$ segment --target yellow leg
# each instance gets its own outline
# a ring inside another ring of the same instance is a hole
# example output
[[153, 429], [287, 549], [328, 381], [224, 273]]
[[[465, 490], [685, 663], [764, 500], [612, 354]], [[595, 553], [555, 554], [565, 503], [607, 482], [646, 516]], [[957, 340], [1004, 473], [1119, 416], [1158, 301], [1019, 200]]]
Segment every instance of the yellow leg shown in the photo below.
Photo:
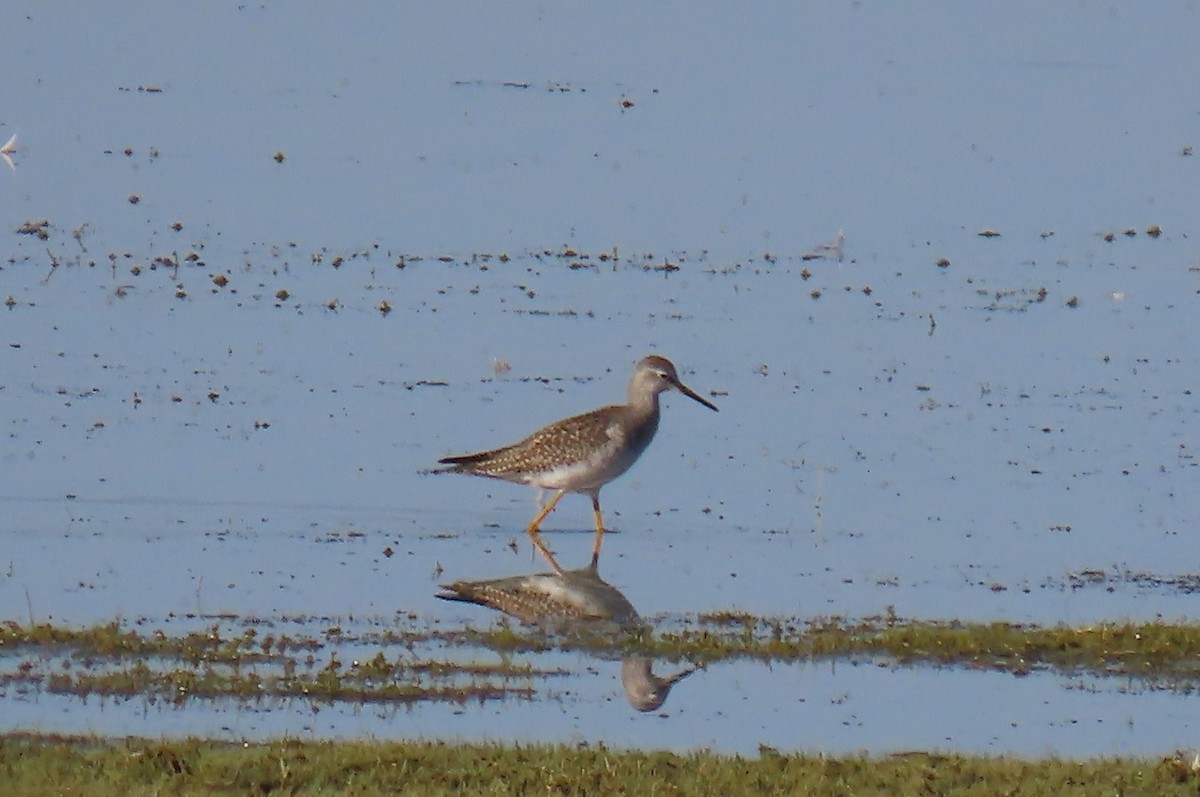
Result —
[[561, 575], [563, 571], [553, 554], [543, 542], [538, 532], [539, 525], [555, 507], [566, 491], [560, 489], [547, 503], [541, 510], [527, 529], [533, 544], [538, 551], [547, 561], [555, 573]]
[[605, 530], [602, 517], [597, 493], [592, 496], [596, 532], [591, 562], [591, 570], [597, 570], [603, 537]]

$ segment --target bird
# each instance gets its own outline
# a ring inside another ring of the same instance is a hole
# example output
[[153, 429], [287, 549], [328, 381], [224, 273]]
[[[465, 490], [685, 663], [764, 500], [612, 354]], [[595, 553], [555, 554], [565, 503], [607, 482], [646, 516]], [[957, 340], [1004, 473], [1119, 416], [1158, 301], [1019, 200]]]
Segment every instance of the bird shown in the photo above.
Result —
[[[475, 604], [499, 611], [525, 624], [557, 632], [587, 631], [615, 631], [614, 643], [621, 643], [625, 634], [633, 638], [649, 633], [652, 629], [640, 616], [624, 594], [600, 577], [596, 567], [590, 566], [576, 570], [515, 576], [476, 581], [458, 581], [440, 586], [443, 591], [435, 596], [439, 599]], [[655, 675], [651, 658], [639, 655], [624, 655], [621, 662], [621, 681], [628, 703], [639, 712], [655, 711], [665, 703], [673, 686], [694, 672], [696, 668], [690, 667], [667, 677]]]
[[673, 389], [714, 411], [719, 411], [717, 406], [682, 383], [674, 365], [665, 357], [650, 354], [637, 363], [629, 383], [626, 403], [607, 406], [549, 424], [514, 444], [480, 452], [442, 458], [438, 463], [447, 467], [433, 471], [439, 473], [458, 473], [489, 477], [556, 491], [527, 528], [531, 541], [557, 574], [564, 572], [538, 534], [540, 524], [567, 492], [586, 494], [591, 498], [596, 530], [591, 561], [593, 568], [597, 565], [605, 531], [599, 500], [600, 489], [627, 471], [647, 448], [657, 431], [660, 413], [659, 394]]

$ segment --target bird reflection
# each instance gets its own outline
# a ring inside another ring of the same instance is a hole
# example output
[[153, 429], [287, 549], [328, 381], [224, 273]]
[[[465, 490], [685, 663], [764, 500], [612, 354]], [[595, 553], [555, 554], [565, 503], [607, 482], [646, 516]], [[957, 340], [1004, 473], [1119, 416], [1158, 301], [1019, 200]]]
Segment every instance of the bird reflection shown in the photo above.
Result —
[[622, 660], [621, 679], [627, 700], [633, 708], [640, 712], [648, 712], [656, 710], [665, 703], [673, 686], [694, 672], [694, 668], [688, 668], [668, 677], [659, 677], [652, 672], [652, 661], [645, 657], [630, 657]]
[[[480, 581], [459, 581], [443, 586], [437, 598], [481, 605], [501, 612], [527, 625], [536, 626], [552, 632], [584, 631], [598, 633], [635, 634], [649, 630], [649, 626], [640, 616], [624, 594], [600, 578], [596, 567], [589, 566], [578, 570], [507, 577]], [[622, 660], [621, 679], [627, 700], [634, 709], [643, 712], [655, 711], [664, 704], [673, 686], [693, 672], [695, 668], [689, 668], [668, 677], [654, 675], [651, 658], [630, 655]]]

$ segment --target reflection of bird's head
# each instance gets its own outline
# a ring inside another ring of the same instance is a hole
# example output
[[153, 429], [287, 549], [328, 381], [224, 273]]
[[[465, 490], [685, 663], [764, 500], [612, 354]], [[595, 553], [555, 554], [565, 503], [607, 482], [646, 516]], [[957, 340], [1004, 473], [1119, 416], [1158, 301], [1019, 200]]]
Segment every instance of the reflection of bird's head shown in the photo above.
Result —
[[654, 675], [652, 671], [652, 661], [641, 656], [622, 660], [621, 680], [628, 701], [632, 707], [641, 712], [648, 712], [656, 710], [664, 704], [673, 686], [693, 672], [695, 668], [689, 668], [669, 677], [663, 678]]

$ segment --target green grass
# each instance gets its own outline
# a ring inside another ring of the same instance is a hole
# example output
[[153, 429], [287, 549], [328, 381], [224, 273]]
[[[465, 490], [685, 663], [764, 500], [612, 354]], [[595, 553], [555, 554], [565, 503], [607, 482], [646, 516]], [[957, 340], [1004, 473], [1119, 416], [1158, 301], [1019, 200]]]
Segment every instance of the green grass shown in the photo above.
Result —
[[[535, 668], [520, 655], [553, 649], [635, 653], [707, 664], [737, 659], [766, 661], [871, 660], [906, 666], [959, 667], [1021, 673], [1037, 670], [1121, 677], [1123, 686], [1192, 692], [1200, 681], [1200, 626], [1186, 623], [1105, 623], [1081, 627], [903, 620], [890, 614], [865, 620], [773, 618], [723, 612], [675, 622], [667, 632], [615, 638], [585, 635], [554, 637], [506, 623], [478, 629], [437, 630], [412, 617], [358, 630], [293, 622], [294, 635], [273, 634], [234, 623], [181, 634], [109, 624], [87, 628], [0, 624], [0, 688], [65, 694], [139, 696], [176, 703], [197, 699], [230, 698], [254, 702], [266, 697], [366, 703], [428, 700], [535, 699], [540, 682], [569, 673]], [[1185, 754], [1162, 759], [1036, 760], [918, 753], [896, 756], [783, 755], [765, 748], [754, 758], [694, 753], [634, 752], [554, 746], [453, 745], [413, 742], [379, 744], [281, 741], [241, 745], [212, 741], [60, 738], [15, 734], [0, 738], [0, 797], [59, 795], [207, 795], [548, 794], [1081, 795], [1200, 794], [1200, 762]]]
[[753, 794], [894, 795], [1196, 795], [1200, 780], [1189, 761], [1170, 759], [1029, 760], [920, 754], [882, 757], [785, 756], [766, 749], [755, 759], [699, 753], [684, 755], [546, 746], [449, 745], [430, 743], [367, 744], [283, 741], [265, 744], [239, 745], [191, 740], [177, 741], [62, 739], [0, 737], [0, 792], [8, 797], [198, 795], [472, 795], [749, 795]]

